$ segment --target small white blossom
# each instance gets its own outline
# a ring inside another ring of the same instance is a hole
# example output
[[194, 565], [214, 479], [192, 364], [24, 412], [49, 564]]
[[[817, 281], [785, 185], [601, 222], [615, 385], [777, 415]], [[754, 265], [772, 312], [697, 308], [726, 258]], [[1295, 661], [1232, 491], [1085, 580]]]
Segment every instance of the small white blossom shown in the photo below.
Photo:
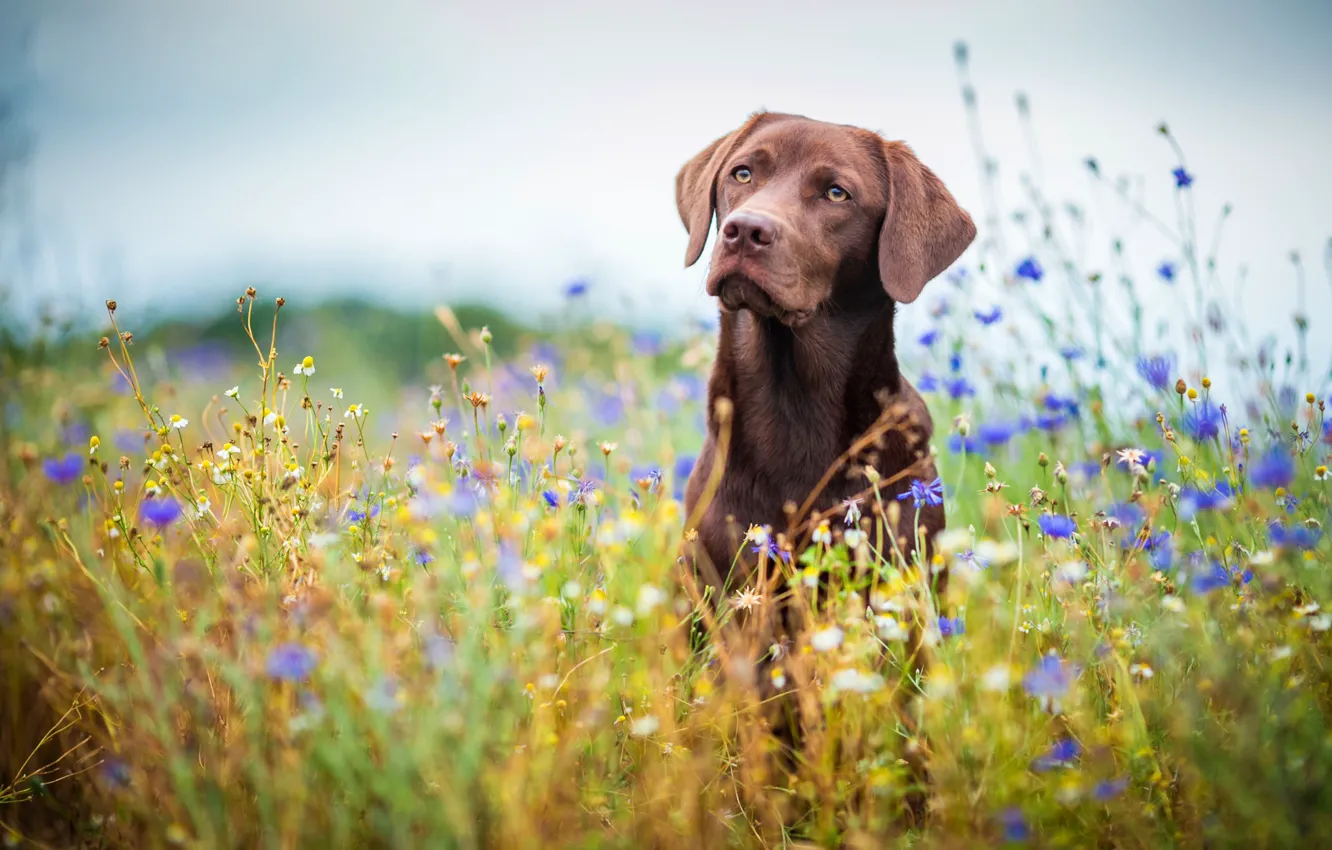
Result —
[[810, 644], [816, 651], [825, 652], [835, 649], [841, 645], [844, 639], [844, 631], [835, 625], [816, 632], [811, 636]]
[[238, 399], [239, 391], [239, 386], [237, 385], [225, 391], [224, 395], [234, 399]]
[[293, 368], [293, 373], [297, 375], [311, 376], [316, 373], [313, 357], [307, 356]]

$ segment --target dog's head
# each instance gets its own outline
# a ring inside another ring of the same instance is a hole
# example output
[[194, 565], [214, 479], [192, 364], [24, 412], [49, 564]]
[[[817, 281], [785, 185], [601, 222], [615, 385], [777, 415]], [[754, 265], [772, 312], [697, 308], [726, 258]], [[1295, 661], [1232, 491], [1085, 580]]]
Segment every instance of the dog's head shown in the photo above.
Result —
[[903, 143], [887, 141], [867, 130], [776, 113], [758, 113], [733, 132], [717, 140], [691, 159], [677, 175], [676, 191], [679, 213], [690, 235], [685, 265], [692, 265], [702, 254], [715, 213], [719, 228], [705, 288], [729, 310], [745, 308], [797, 327], [836, 297], [860, 298], [870, 293], [838, 291], [876, 279], [890, 298], [902, 303], [914, 301], [926, 283], [952, 264], [976, 235], [973, 221], [958, 205], [941, 181]]

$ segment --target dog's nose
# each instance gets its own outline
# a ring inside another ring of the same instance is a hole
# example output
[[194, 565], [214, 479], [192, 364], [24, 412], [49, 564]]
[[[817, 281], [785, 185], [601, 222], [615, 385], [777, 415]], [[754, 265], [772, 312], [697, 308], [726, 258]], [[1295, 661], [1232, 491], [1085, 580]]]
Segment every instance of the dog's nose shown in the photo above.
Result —
[[723, 242], [729, 250], [736, 251], [743, 249], [751, 251], [764, 250], [774, 242], [776, 235], [776, 224], [769, 218], [761, 214], [743, 211], [736, 211], [727, 216], [722, 227]]

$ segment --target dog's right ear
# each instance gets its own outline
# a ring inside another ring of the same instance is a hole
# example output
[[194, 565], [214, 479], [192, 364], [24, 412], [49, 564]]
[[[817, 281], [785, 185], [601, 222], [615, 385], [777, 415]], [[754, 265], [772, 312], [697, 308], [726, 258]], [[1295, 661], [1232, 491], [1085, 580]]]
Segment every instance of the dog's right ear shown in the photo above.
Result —
[[714, 141], [685, 164], [676, 177], [676, 196], [679, 215], [689, 234], [689, 240], [685, 260], [685, 267], [693, 265], [701, 255], [707, 240], [715, 208], [715, 190], [720, 168], [735, 147], [763, 118], [766, 113], [757, 113], [749, 118], [740, 128]]

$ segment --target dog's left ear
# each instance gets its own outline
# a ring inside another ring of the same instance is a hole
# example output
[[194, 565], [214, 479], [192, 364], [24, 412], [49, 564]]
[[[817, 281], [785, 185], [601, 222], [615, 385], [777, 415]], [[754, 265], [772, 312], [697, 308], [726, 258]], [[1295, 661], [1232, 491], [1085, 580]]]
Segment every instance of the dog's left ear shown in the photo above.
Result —
[[914, 301], [928, 282], [941, 273], [956, 260], [974, 239], [976, 228], [971, 218], [958, 204], [939, 178], [921, 162], [905, 143], [885, 141], [883, 146], [889, 182], [887, 211], [880, 235], [878, 258], [880, 275], [886, 292], [895, 302], [906, 303]]
[[676, 179], [676, 195], [678, 211], [689, 235], [685, 261], [685, 267], [693, 265], [699, 258], [707, 241], [715, 207], [715, 193], [717, 178], [721, 167], [737, 144], [768, 114], [760, 112], [750, 117], [741, 127], [717, 139], [688, 161], [679, 172]]

